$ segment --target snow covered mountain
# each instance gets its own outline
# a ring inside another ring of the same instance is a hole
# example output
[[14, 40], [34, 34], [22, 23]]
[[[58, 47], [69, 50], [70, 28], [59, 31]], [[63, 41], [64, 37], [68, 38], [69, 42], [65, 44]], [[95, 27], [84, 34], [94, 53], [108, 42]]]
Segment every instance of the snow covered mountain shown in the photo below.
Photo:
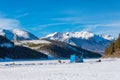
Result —
[[69, 43], [73, 45], [82, 47], [83, 48], [91, 51], [98, 52], [102, 54], [103, 53], [105, 48], [108, 47], [108, 46], [111, 42], [112, 41], [114, 40], [114, 37], [107, 35], [97, 35], [93, 33], [85, 31], [80, 31], [82, 32], [66, 32], [64, 33], [56, 32], [52, 34], [50, 34], [43, 38], [46, 38], [52, 40], [56, 40]]
[[0, 29], [0, 35], [7, 37], [9, 40], [31, 40], [38, 39], [36, 36], [26, 31], [17, 29], [9, 30], [4, 29]]

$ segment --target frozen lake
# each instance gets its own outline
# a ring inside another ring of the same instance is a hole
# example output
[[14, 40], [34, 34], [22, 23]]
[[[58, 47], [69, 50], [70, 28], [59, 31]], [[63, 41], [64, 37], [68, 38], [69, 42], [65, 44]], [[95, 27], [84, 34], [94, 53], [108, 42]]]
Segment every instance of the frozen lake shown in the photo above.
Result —
[[43, 61], [38, 61], [40, 60], [34, 61], [16, 61], [4, 62], [0, 62], [0, 80], [119, 80], [120, 72], [120, 59], [102, 59], [102, 62], [97, 62], [96, 63], [97, 59], [86, 59], [84, 63], [69, 63], [69, 60], [62, 60], [63, 63], [61, 65], [57, 60], [53, 60], [47, 61], [49, 60]]

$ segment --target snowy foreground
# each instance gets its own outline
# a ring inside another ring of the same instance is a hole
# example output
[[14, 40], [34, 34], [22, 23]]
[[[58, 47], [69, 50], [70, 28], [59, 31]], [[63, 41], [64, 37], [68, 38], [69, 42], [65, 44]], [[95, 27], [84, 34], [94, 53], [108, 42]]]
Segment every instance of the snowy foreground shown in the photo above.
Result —
[[0, 80], [120, 80], [120, 59], [102, 59], [102, 62], [96, 62], [96, 59], [88, 59], [87, 61], [86, 59], [84, 63], [69, 63], [69, 61], [67, 60], [62, 60], [62, 62], [65, 62], [61, 64], [56, 61], [58, 60], [44, 61], [22, 61], [0, 62]]

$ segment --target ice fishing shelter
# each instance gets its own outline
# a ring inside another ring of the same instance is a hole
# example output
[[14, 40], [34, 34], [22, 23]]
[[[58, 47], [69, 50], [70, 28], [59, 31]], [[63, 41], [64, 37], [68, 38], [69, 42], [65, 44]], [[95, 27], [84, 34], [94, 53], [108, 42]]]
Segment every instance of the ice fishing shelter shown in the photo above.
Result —
[[83, 62], [83, 56], [81, 55], [82, 56], [78, 56], [74, 54], [70, 56], [70, 63], [79, 63]]

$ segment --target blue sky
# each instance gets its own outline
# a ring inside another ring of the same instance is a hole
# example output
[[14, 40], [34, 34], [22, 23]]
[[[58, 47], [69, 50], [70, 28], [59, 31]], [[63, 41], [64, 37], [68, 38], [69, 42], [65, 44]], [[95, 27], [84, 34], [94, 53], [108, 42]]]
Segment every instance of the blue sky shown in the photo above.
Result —
[[120, 0], [0, 0], [0, 28], [11, 29], [12, 29], [16, 28], [25, 30], [31, 32], [37, 36], [40, 37], [44, 36], [50, 33], [57, 32], [67, 32], [84, 31], [88, 31], [93, 32], [97, 34], [109, 34], [114, 36], [118, 36], [118, 34], [120, 31]]

